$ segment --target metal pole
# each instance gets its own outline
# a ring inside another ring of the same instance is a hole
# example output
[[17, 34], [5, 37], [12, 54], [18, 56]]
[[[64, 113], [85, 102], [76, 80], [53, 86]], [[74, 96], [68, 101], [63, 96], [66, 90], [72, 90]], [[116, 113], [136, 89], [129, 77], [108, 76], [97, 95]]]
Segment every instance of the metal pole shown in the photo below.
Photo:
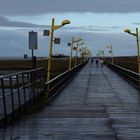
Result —
[[1, 87], [2, 91], [3, 105], [3, 109], [4, 113], [3, 111], [4, 115], [4, 123], [6, 123], [7, 119], [7, 112], [6, 99], [5, 94], [4, 81], [2, 77], [1, 82]]
[[51, 30], [50, 43], [50, 48], [48, 62], [48, 66], [47, 77], [47, 81], [51, 80], [50, 79], [50, 76], [51, 72], [50, 74], [51, 68], [51, 62], [52, 54], [53, 40], [54, 28], [54, 24], [55, 20], [53, 17], [52, 22]]
[[12, 82], [12, 78], [11, 75], [9, 81], [10, 79], [9, 83], [10, 81], [10, 87], [11, 97], [12, 109], [12, 115], [14, 120], [15, 111], [14, 100], [13, 85]]
[[73, 49], [74, 37], [72, 37], [72, 41], [70, 54], [70, 58], [69, 67], [69, 71], [71, 69], [72, 65], [72, 51]]
[[75, 68], [77, 64], [77, 62], [78, 50], [78, 41], [77, 41], [76, 53], [75, 64]]
[[111, 52], [112, 60], [112, 64], [114, 64], [114, 60], [113, 53], [112, 45], [110, 46], [111, 48]]
[[137, 48], [137, 53], [138, 57], [137, 55], [138, 67], [138, 72], [140, 75], [140, 58], [139, 45], [139, 41], [138, 28], [136, 28], [136, 36]]
[[34, 59], [33, 58], [34, 54], [34, 50], [33, 49], [31, 50], [32, 56], [32, 70], [34, 67]]
[[[82, 53], [81, 55], [81, 63], [80, 61], [81, 65], [83, 61]], [[81, 52], [82, 52], [82, 51], [81, 50]]]

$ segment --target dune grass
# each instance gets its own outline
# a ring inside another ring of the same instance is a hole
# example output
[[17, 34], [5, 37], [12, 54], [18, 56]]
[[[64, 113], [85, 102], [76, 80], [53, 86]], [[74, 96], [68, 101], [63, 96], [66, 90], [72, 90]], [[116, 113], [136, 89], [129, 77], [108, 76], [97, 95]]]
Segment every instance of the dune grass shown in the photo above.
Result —
[[[135, 72], [138, 72], [138, 70], [137, 57], [135, 56], [131, 56], [125, 57], [127, 56], [123, 57], [114, 57], [114, 64], [118, 65], [127, 69], [131, 70]], [[107, 60], [106, 61], [110, 62], [111, 64], [111, 58], [109, 57], [105, 59]]]

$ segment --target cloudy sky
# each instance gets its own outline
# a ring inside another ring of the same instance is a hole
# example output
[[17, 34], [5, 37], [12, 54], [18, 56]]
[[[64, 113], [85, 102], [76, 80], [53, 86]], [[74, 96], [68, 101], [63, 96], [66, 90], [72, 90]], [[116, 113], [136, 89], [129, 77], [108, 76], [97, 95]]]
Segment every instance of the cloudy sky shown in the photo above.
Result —
[[55, 37], [61, 37], [61, 45], [53, 45], [53, 53], [63, 53], [69, 55], [70, 49], [67, 45], [68, 42], [70, 42], [72, 37], [80, 37], [84, 39], [85, 45], [91, 49], [93, 55], [96, 56], [98, 49], [104, 49], [106, 55], [109, 55], [108, 50], [105, 46], [109, 44], [113, 44], [113, 49], [114, 55], [118, 56], [129, 55], [136, 55], [136, 44], [135, 37], [134, 37], [122, 32], [126, 28], [130, 28], [134, 33], [136, 27], [139, 27], [140, 23], [140, 0], [78, 0], [21, 0], [0, 0], [0, 57], [7, 56], [23, 56], [24, 53], [30, 55], [30, 52], [28, 48], [28, 32], [32, 30], [38, 32], [38, 50], [34, 51], [37, 56], [47, 56], [49, 49], [49, 37], [43, 37], [43, 29], [50, 29], [51, 20], [54, 16], [55, 20], [55, 25], [60, 24], [62, 20], [67, 19], [71, 20], [71, 24], [64, 27], [60, 29], [55, 31]]

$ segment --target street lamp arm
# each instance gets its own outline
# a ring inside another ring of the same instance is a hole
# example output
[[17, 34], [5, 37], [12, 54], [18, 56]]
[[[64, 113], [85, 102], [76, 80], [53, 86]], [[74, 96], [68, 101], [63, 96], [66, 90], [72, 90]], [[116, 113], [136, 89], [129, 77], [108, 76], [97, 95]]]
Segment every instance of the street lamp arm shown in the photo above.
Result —
[[78, 42], [84, 40], [80, 38], [81, 39], [75, 40], [73, 40], [73, 43]]
[[134, 36], [137, 36], [137, 34], [135, 33], [128, 33]]
[[56, 25], [53, 27], [53, 30], [55, 30], [60, 28], [65, 25]]
[[80, 45], [79, 43], [78, 46], [85, 44], [83, 41]]
[[66, 24], [70, 24], [70, 21], [68, 20], [63, 20], [61, 24], [62, 25], [54, 25], [53, 30], [59, 29], [60, 28], [66, 25]]
[[111, 50], [112, 53], [112, 45], [108, 46], [110, 45], [107, 46], [105, 46]]
[[78, 42], [84, 40], [80, 38], [78, 41]]
[[123, 31], [134, 36], [137, 36], [137, 33], [133, 33], [129, 30], [131, 29], [126, 29]]
[[105, 47], [111, 49], [111, 46], [107, 46]]

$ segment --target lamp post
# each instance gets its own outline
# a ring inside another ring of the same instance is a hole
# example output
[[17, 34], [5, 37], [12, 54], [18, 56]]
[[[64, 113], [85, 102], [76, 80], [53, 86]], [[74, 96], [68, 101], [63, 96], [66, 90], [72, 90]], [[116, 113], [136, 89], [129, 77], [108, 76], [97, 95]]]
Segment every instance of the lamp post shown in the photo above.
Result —
[[137, 56], [138, 70], [139, 75], [140, 73], [140, 56], [139, 45], [139, 41], [138, 28], [136, 28], [136, 32], [134, 33], [131, 32], [130, 29], [125, 29], [124, 32], [125, 32], [132, 35], [136, 37], [137, 49]]
[[81, 60], [80, 62], [82, 65], [83, 59], [82, 54], [83, 48], [82, 46], [79, 50], [81, 56]]
[[53, 17], [52, 19], [51, 31], [50, 35], [51, 33], [50, 40], [50, 48], [48, 62], [48, 66], [47, 77], [47, 81], [51, 80], [50, 79], [51, 65], [52, 51], [53, 44], [53, 40], [54, 30], [58, 29], [67, 24], [70, 24], [70, 21], [68, 20], [63, 20], [61, 24], [62, 25], [55, 25], [55, 20]]
[[83, 59], [82, 61], [84, 62], [85, 58], [87, 60], [90, 56], [91, 58], [91, 52], [89, 48], [88, 47], [84, 47], [83, 49], [82, 47], [81, 55]]
[[98, 53], [100, 57], [101, 55], [104, 59], [104, 50], [100, 49], [99, 49]]
[[81, 45], [85, 44], [83, 41], [81, 44], [77, 44], [81, 41], [83, 40], [81, 39], [78, 40], [74, 42], [77, 42], [76, 51], [75, 66], [76, 68], [77, 63], [78, 51], [78, 47]]
[[69, 67], [69, 71], [71, 69], [72, 65], [72, 53], [74, 40], [74, 37], [72, 37], [72, 43], [68, 43], [68, 46], [71, 46], [70, 50], [70, 54]]
[[112, 64], [114, 64], [114, 60], [113, 53], [112, 44], [111, 44], [107, 46], [106, 47], [110, 49], [109, 52], [110, 53], [111, 53], [112, 60]]

